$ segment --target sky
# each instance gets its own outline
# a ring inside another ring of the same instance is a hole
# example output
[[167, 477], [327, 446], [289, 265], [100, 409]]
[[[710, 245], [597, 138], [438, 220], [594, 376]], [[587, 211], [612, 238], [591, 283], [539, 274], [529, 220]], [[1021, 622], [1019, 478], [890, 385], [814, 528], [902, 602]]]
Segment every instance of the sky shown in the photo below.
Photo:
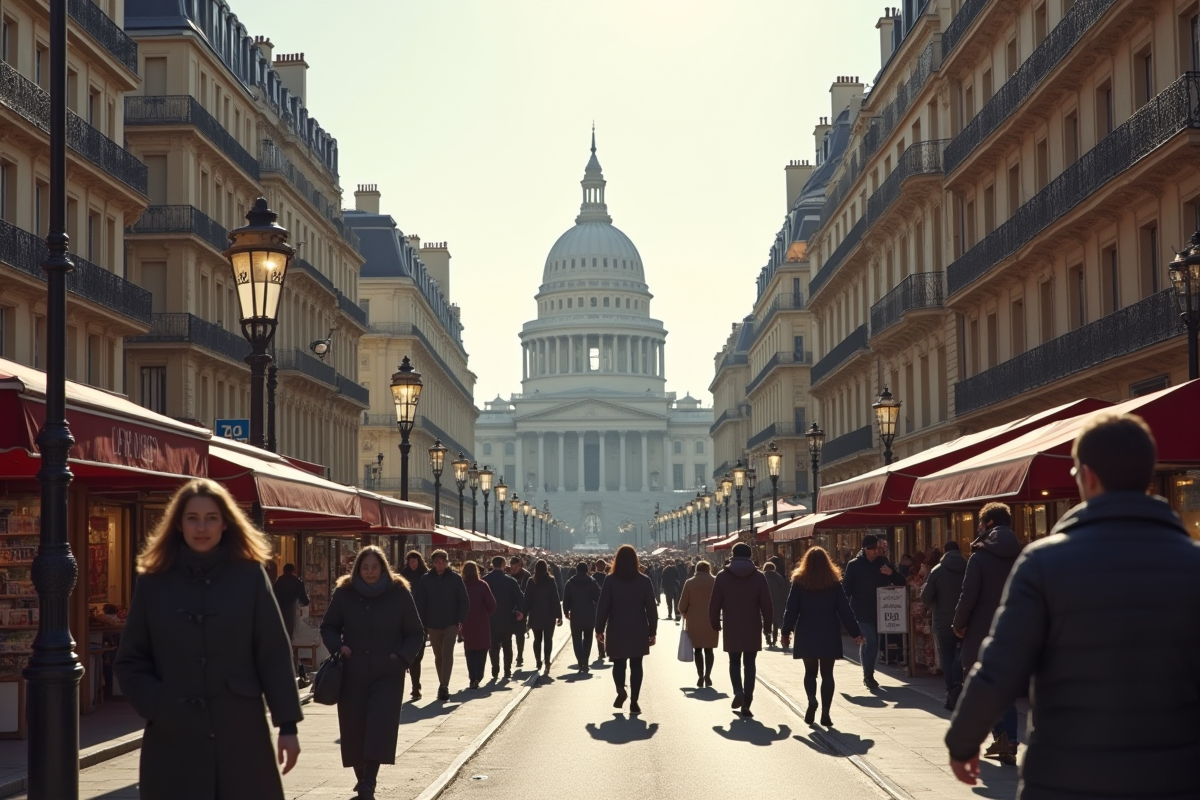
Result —
[[534, 298], [549, 249], [577, 215], [593, 120], [610, 215], [640, 250], [652, 295], [651, 314], [666, 325], [667, 390], [692, 394], [710, 406], [714, 358], [735, 322], [753, 310], [755, 280], [786, 214], [784, 167], [790, 159], [814, 159], [813, 129], [819, 117], [831, 115], [829, 86], [838, 75], [857, 75], [868, 84], [879, 69], [878, 3], [861, 0], [821, 3], [812, 0], [592, 0], [287, 0], [229, 0], [251, 35], [267, 35], [278, 53], [304, 52], [308, 65], [306, 107], [338, 140], [344, 205], [351, 208], [356, 184], [378, 183], [383, 211], [424, 242], [446, 241], [452, 256], [449, 298], [460, 306], [477, 404], [521, 390], [520, 328], [537, 314]]

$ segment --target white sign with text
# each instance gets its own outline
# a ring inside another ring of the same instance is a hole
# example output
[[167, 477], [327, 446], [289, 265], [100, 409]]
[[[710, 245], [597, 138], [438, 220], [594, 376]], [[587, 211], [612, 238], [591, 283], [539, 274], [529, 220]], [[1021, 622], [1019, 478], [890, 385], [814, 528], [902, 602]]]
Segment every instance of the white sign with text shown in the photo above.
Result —
[[877, 588], [877, 629], [879, 634], [895, 634], [908, 633], [908, 590], [906, 586], [888, 586]]

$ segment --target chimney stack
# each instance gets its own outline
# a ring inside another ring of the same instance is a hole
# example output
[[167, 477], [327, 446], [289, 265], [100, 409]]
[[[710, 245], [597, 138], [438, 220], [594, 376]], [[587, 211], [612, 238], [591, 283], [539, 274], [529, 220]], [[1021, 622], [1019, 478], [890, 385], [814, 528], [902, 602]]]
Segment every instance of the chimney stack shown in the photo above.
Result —
[[846, 108], [850, 109], [849, 120], [852, 124], [856, 118], [863, 99], [864, 86], [857, 76], [839, 76], [830, 88], [832, 115], [830, 119], [835, 120]]
[[832, 126], [828, 117], [820, 117], [818, 123], [815, 127], [813, 133], [817, 164], [823, 164], [827, 157], [825, 149], [825, 144], [826, 138], [832, 130]]
[[422, 261], [426, 266], [429, 274], [438, 284], [444, 297], [449, 301], [450, 297], [450, 264], [451, 256], [446, 242], [432, 242], [420, 247], [418, 252]]
[[258, 49], [265, 59], [270, 63], [272, 60], [273, 45], [267, 36], [256, 36], [254, 41]]
[[282, 85], [294, 96], [300, 98], [301, 102], [308, 106], [308, 97], [306, 91], [306, 73], [309, 66], [305, 59], [304, 53], [283, 54], [274, 58], [273, 67], [280, 78]]
[[812, 164], [807, 160], [800, 161], [792, 160], [785, 168], [787, 202], [785, 214], [793, 208], [813, 170]]
[[886, 64], [894, 51], [894, 27], [901, 22], [896, 16], [894, 8], [885, 8], [884, 16], [879, 19], [876, 26], [880, 33], [881, 65]]
[[355, 200], [355, 210], [361, 212], [376, 214], [380, 214], [380, 203], [381, 195], [376, 184], [359, 184], [354, 194]]

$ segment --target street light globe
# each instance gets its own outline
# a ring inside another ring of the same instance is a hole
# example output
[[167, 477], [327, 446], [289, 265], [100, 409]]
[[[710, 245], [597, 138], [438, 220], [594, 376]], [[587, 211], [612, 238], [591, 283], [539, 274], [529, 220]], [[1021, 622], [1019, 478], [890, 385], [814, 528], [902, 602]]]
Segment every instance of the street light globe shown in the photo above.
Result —
[[746, 469], [743, 465], [740, 459], [736, 463], [735, 467], [732, 469], [733, 485], [739, 492], [745, 486], [746, 478]]
[[423, 386], [420, 374], [414, 370], [408, 356], [404, 356], [397, 372], [392, 375], [391, 388], [399, 426], [406, 433], [411, 431], [415, 422], [417, 406]]
[[518, 495], [514, 494], [510, 501], [511, 510], [514, 514], [521, 509], [522, 503]]
[[780, 476], [782, 467], [783, 455], [773, 439], [768, 446], [767, 455], [768, 472], [771, 478], [776, 479]]
[[429, 448], [429, 453], [431, 470], [434, 476], [439, 478], [443, 472], [445, 456], [448, 450], [440, 441], [440, 439], [436, 439], [434, 445]]
[[752, 493], [756, 486], [757, 472], [753, 467], [746, 470], [746, 485]]
[[485, 495], [489, 493], [492, 488], [492, 484], [494, 473], [486, 464], [478, 473], [479, 487]]
[[528, 501], [523, 501], [522, 504], [521, 509], [524, 516], [529, 517], [532, 507]]
[[728, 500], [732, 493], [733, 483], [729, 473], [725, 473], [720, 483], [721, 492], [724, 500]]
[[901, 405], [901, 402], [894, 399], [886, 384], [876, 403], [871, 405], [875, 412], [881, 438], [884, 442], [889, 444], [894, 438]]
[[1169, 265], [1169, 274], [1174, 290], [1175, 299], [1182, 317], [1189, 323], [1200, 316], [1200, 230], [1192, 235], [1189, 245], [1184, 248]]
[[702, 496], [703, 506], [706, 511], [711, 508], [714, 498], [713, 494], [709, 493]]
[[501, 477], [495, 488], [496, 498], [498, 503], [502, 504], [506, 501], [509, 487], [504, 482], [503, 477]]
[[824, 443], [826, 435], [824, 431], [820, 429], [817, 423], [813, 422], [811, 426], [805, 435], [810, 453], [814, 458], [819, 457]]
[[460, 451], [456, 460], [452, 462], [452, 467], [454, 471], [454, 479], [460, 490], [466, 485], [471, 464], [469, 460], [465, 458], [465, 455]]
[[277, 224], [278, 214], [270, 209], [265, 198], [259, 196], [245, 217], [249, 224], [229, 232], [230, 247], [222, 253], [230, 264], [237, 292], [242, 328], [247, 339], [264, 338], [269, 340], [273, 335], [278, 316], [279, 305], [289, 265], [296, 250], [286, 243], [290, 233]]

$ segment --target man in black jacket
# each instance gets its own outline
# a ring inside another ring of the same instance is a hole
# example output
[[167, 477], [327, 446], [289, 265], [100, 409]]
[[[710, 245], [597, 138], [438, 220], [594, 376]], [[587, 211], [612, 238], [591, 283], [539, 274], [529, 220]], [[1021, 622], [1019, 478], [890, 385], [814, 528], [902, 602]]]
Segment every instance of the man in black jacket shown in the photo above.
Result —
[[864, 684], [873, 690], [879, 688], [874, 676], [875, 661], [878, 655], [877, 598], [877, 589], [884, 586], [903, 586], [905, 581], [880, 553], [880, 540], [873, 533], [863, 537], [861, 553], [847, 564], [843, 578], [843, 587], [862, 632], [864, 641], [860, 646], [860, 660], [864, 677]]
[[668, 620], [679, 620], [677, 603], [680, 592], [681, 584], [678, 570], [675, 564], [668, 562], [662, 571], [660, 579], [661, 588], [666, 599]]
[[590, 671], [589, 664], [592, 640], [595, 630], [597, 604], [601, 591], [600, 585], [588, 575], [588, 564], [582, 561], [576, 565], [576, 575], [567, 581], [562, 602], [562, 610], [570, 623], [574, 651], [577, 659], [576, 667], [582, 674]]
[[435, 667], [439, 680], [438, 701], [449, 700], [449, 682], [452, 672], [455, 643], [469, 612], [469, 597], [462, 577], [448, 566], [448, 554], [443, 550], [435, 550], [431, 555], [433, 569], [421, 577], [415, 597], [419, 615], [429, 637], [435, 660]]
[[[513, 625], [511, 634], [515, 641], [516, 659], [515, 665], [519, 670], [523, 665], [523, 655], [527, 630], [527, 626], [523, 616], [517, 618]], [[510, 560], [509, 574], [518, 584], [520, 590], [523, 594], [532, 575], [525, 567], [523, 559], [519, 556], [512, 556]]]
[[980, 659], [968, 677], [946, 738], [952, 770], [962, 782], [974, 785], [979, 774], [979, 746], [1000, 714], [1030, 685], [1032, 737], [1022, 763], [1020, 796], [1025, 800], [1080, 798], [1179, 798], [1196, 796], [1196, 760], [1200, 753], [1200, 698], [1195, 667], [1200, 660], [1200, 629], [1195, 612], [1200, 606], [1200, 548], [1165, 501], [1146, 493], [1155, 476], [1156, 448], [1148, 428], [1137, 416], [1105, 414], [1093, 419], [1076, 439], [1073, 450], [1075, 478], [1083, 501], [1059, 521], [1050, 536], [1027, 547], [1016, 562]]
[[303, 581], [296, 575], [296, 568], [294, 564], [289, 563], [284, 565], [282, 574], [274, 583], [272, 588], [284, 621], [284, 625], [289, 637], [293, 635], [295, 623], [297, 606], [306, 608], [310, 603]]
[[945, 543], [945, 552], [938, 564], [930, 571], [921, 593], [921, 600], [925, 607], [932, 611], [933, 631], [947, 691], [945, 706], [948, 710], [954, 710], [961, 689], [963, 669], [959, 653], [959, 639], [953, 629], [953, 620], [956, 607], [962, 592], [962, 586], [967, 562], [961, 553], [958, 541], [950, 540]]
[[521, 610], [523, 594], [517, 581], [505, 572], [506, 559], [502, 556], [494, 556], [491, 563], [493, 569], [483, 578], [489, 585], [496, 603], [496, 609], [490, 618], [491, 642], [489, 651], [491, 666], [491, 673], [493, 680], [499, 678], [500, 652], [504, 652], [504, 679], [511, 678], [513, 655], [512, 639], [515, 626], [524, 620]]

